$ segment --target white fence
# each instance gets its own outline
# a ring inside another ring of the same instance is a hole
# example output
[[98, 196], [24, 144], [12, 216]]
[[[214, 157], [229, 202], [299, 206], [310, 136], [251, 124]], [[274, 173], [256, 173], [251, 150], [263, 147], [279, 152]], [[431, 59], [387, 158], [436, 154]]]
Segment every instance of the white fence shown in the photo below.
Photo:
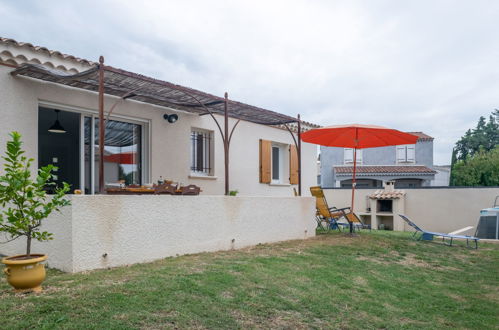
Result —
[[[54, 233], [54, 241], [41, 243], [35, 242], [32, 251], [49, 254], [48, 266], [71, 272], [75, 272], [151, 261], [171, 256], [200, 252], [235, 249], [258, 244], [294, 239], [302, 239], [315, 236], [315, 203], [312, 197], [243, 197], [209, 196], [170, 196], [166, 195], [148, 196], [83, 196], [72, 196], [72, 205], [65, 208], [61, 214], [55, 214], [46, 221], [45, 229]], [[23, 254], [25, 250], [25, 240], [18, 240], [0, 246], [0, 253], [7, 255]]]

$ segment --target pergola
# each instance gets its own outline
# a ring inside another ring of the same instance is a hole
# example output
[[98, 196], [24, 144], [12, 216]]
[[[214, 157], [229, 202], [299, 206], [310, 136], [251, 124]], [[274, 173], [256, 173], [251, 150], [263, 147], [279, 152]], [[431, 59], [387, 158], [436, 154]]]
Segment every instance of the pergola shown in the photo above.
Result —
[[[289, 131], [297, 148], [298, 160], [298, 192], [301, 196], [301, 125], [300, 114], [296, 118], [275, 112], [228, 99], [227, 92], [223, 98], [200, 91], [109, 66], [103, 64], [105, 59], [101, 56], [97, 65], [85, 71], [76, 74], [72, 74], [35, 64], [23, 64], [10, 73], [14, 76], [23, 76], [90, 91], [98, 92], [99, 102], [99, 121], [104, 124], [99, 125], [99, 191], [104, 194], [104, 148], [105, 122], [120, 101], [130, 99], [146, 103], [199, 115], [210, 115], [215, 122], [220, 132], [224, 146], [225, 172], [225, 195], [229, 194], [229, 148], [233, 132], [241, 120], [264, 125], [284, 127]], [[109, 109], [106, 119], [104, 115], [104, 94], [120, 97]], [[297, 137], [296, 139], [289, 125], [297, 123]], [[215, 114], [224, 116], [223, 128], [215, 116]], [[229, 117], [237, 120], [229, 131]]]

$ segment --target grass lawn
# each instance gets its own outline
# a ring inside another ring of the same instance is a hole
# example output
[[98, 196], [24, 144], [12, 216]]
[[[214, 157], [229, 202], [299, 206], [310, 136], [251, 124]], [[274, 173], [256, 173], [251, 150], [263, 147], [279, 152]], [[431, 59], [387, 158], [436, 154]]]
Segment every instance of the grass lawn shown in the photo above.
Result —
[[481, 244], [477, 251], [462, 246], [448, 247], [435, 242], [413, 242], [407, 233], [380, 232], [366, 233], [353, 238], [337, 233], [319, 235], [314, 239], [263, 245], [242, 250], [192, 255], [166, 259], [152, 263], [70, 275], [50, 269], [42, 294], [14, 294], [3, 277], [0, 282], [0, 327], [5, 329], [24, 328], [223, 328], [461, 328], [488, 329], [499, 329], [499, 244]]

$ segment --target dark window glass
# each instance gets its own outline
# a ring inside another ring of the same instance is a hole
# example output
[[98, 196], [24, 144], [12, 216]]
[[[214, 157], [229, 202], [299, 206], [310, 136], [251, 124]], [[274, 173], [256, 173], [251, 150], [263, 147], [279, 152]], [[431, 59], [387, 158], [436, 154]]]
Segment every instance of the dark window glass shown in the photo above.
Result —
[[280, 167], [279, 160], [279, 154], [280, 152], [278, 147], [272, 147], [272, 179], [275, 180], [279, 180], [279, 165]]
[[91, 145], [91, 139], [92, 129], [91, 124], [92, 120], [91, 117], [85, 117], [84, 120], [84, 171], [85, 183], [84, 187], [86, 195], [91, 193], [91, 164], [92, 160]]

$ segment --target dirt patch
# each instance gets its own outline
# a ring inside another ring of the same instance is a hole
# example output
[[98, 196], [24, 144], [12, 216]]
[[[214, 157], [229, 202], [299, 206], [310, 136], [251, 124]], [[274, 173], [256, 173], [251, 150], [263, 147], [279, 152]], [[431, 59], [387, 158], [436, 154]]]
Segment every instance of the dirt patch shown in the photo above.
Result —
[[356, 260], [363, 261], [367, 261], [372, 262], [377, 264], [381, 264], [386, 265], [391, 263], [387, 261], [379, 258], [363, 256], [360, 256], [356, 258]]
[[227, 299], [232, 299], [234, 298], [232, 293], [227, 291], [225, 291], [220, 294], [222, 298]]
[[414, 254], [408, 253], [404, 258], [397, 262], [398, 264], [408, 266], [413, 266], [425, 268], [439, 269], [453, 271], [459, 271], [459, 269], [454, 267], [431, 264], [430, 264], [425, 261], [420, 259]]
[[416, 254], [408, 254], [396, 263], [401, 265], [408, 266], [412, 266], [428, 268], [434, 268], [432, 265], [420, 259], [416, 258]]
[[367, 239], [361, 236], [355, 236], [355, 237], [339, 235], [320, 235], [304, 240], [295, 240], [272, 244], [262, 244], [237, 250], [237, 252], [259, 256], [270, 255], [280, 255], [288, 253], [307, 255], [306, 249], [310, 247], [331, 246], [348, 246], [353, 244], [357, 244], [361, 241]]
[[461, 302], [465, 302], [467, 300], [461, 296], [454, 293], [447, 293], [446, 295], [450, 298], [457, 301]]
[[368, 283], [366, 279], [360, 276], [357, 276], [353, 278], [353, 281], [355, 285], [363, 286], [367, 286]]
[[403, 311], [399, 308], [387, 303], [383, 303], [383, 307], [384, 307], [388, 310], [392, 312], [399, 312]]

